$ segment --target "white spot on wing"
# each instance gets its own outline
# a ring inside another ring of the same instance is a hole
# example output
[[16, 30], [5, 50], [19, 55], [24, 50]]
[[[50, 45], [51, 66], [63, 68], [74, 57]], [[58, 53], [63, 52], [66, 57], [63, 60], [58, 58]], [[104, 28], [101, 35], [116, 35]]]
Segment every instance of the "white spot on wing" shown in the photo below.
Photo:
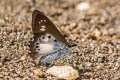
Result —
[[43, 20], [40, 21], [43, 22]]
[[40, 27], [45, 28], [47, 27], [43, 25]]
[[45, 44], [39, 44], [40, 48], [40, 54], [45, 55], [46, 55], [51, 52], [53, 51], [53, 49], [54, 45], [49, 43]]
[[40, 31], [45, 31], [46, 29], [45, 30], [46, 26], [43, 25], [43, 27], [42, 25]]
[[46, 20], [43, 21], [46, 22]]
[[40, 31], [45, 31], [46, 29], [45, 28], [41, 28]]
[[42, 20], [38, 22], [40, 24], [42, 22], [46, 22], [46, 20]]

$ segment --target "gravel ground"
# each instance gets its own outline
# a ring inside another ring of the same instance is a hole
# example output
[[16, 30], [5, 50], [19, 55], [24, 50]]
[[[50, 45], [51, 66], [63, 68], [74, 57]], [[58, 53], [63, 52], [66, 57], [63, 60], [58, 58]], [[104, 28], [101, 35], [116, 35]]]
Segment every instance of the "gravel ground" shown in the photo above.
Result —
[[[91, 79], [100, 80], [119, 80], [120, 78], [120, 1], [118, 0], [36, 0], [35, 2], [31, 0], [0, 0], [0, 80], [54, 80], [52, 79], [58, 80], [58, 78], [49, 75], [44, 72], [51, 66], [46, 65], [46, 66], [39, 65], [41, 66], [36, 67], [34, 62], [33, 59], [29, 56], [28, 51], [28, 41], [32, 36], [31, 25], [32, 13], [34, 9], [37, 9], [41, 11], [47, 15], [57, 26], [66, 37], [66, 40], [71, 44], [75, 44], [77, 45], [73, 50], [72, 56], [66, 59], [66, 58], [56, 60], [53, 65], [70, 65], [72, 66], [79, 71], [80, 76], [77, 80], [87, 80]], [[77, 6], [81, 3], [84, 2], [82, 1], [89, 2], [91, 7], [89, 10], [85, 11], [80, 11]]]

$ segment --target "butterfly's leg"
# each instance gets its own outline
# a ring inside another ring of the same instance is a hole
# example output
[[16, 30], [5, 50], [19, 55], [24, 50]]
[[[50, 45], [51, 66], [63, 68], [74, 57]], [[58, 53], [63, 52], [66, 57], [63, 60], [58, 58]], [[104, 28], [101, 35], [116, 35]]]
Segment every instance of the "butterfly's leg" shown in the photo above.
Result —
[[50, 65], [48, 66], [52, 66], [54, 62], [60, 55], [58, 53], [54, 53], [54, 56], [52, 57], [52, 61]]
[[52, 61], [49, 66], [50, 67], [53, 65], [54, 61]]

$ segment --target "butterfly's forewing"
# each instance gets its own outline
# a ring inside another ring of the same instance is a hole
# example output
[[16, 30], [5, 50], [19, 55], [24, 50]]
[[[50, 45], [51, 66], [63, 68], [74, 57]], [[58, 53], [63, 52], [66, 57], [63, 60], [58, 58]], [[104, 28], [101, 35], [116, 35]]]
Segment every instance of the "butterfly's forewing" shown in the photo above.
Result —
[[[58, 40], [62, 42], [68, 46], [70, 45], [66, 42], [66, 41], [62, 34], [60, 33], [56, 27], [44, 14], [37, 10], [36, 9], [33, 13], [32, 18], [32, 25], [33, 33], [36, 35], [40, 35], [44, 34], [49, 33], [52, 35]], [[45, 31], [41, 31], [39, 30], [43, 27], [40, 26], [45, 26], [45, 28], [46, 26]]]
[[31, 49], [32, 53], [36, 53], [35, 44], [35, 43], [38, 39], [39, 38], [43, 35], [49, 33], [47, 34], [51, 34], [53, 36], [59, 41], [63, 43], [68, 46], [70, 45], [66, 42], [66, 41], [62, 34], [60, 33], [56, 27], [44, 14], [37, 10], [34, 10], [33, 14], [32, 15], [32, 30], [34, 35], [34, 39], [33, 37], [34, 41], [32, 41], [30, 45], [30, 51]]

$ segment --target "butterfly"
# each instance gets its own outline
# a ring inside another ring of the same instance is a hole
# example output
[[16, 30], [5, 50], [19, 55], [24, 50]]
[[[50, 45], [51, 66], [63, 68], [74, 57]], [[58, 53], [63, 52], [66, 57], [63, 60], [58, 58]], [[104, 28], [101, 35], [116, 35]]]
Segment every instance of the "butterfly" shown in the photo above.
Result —
[[34, 58], [36, 58], [40, 56], [41, 56], [40, 63], [44, 63], [44, 64], [48, 62], [51, 62], [58, 58], [61, 58], [62, 57], [71, 55], [71, 49], [69, 43], [65, 40], [64, 36], [63, 36], [52, 22], [41, 12], [37, 10], [34, 10], [32, 16], [32, 28], [33, 36], [29, 46], [30, 46], [30, 51], [29, 51], [31, 56]]

